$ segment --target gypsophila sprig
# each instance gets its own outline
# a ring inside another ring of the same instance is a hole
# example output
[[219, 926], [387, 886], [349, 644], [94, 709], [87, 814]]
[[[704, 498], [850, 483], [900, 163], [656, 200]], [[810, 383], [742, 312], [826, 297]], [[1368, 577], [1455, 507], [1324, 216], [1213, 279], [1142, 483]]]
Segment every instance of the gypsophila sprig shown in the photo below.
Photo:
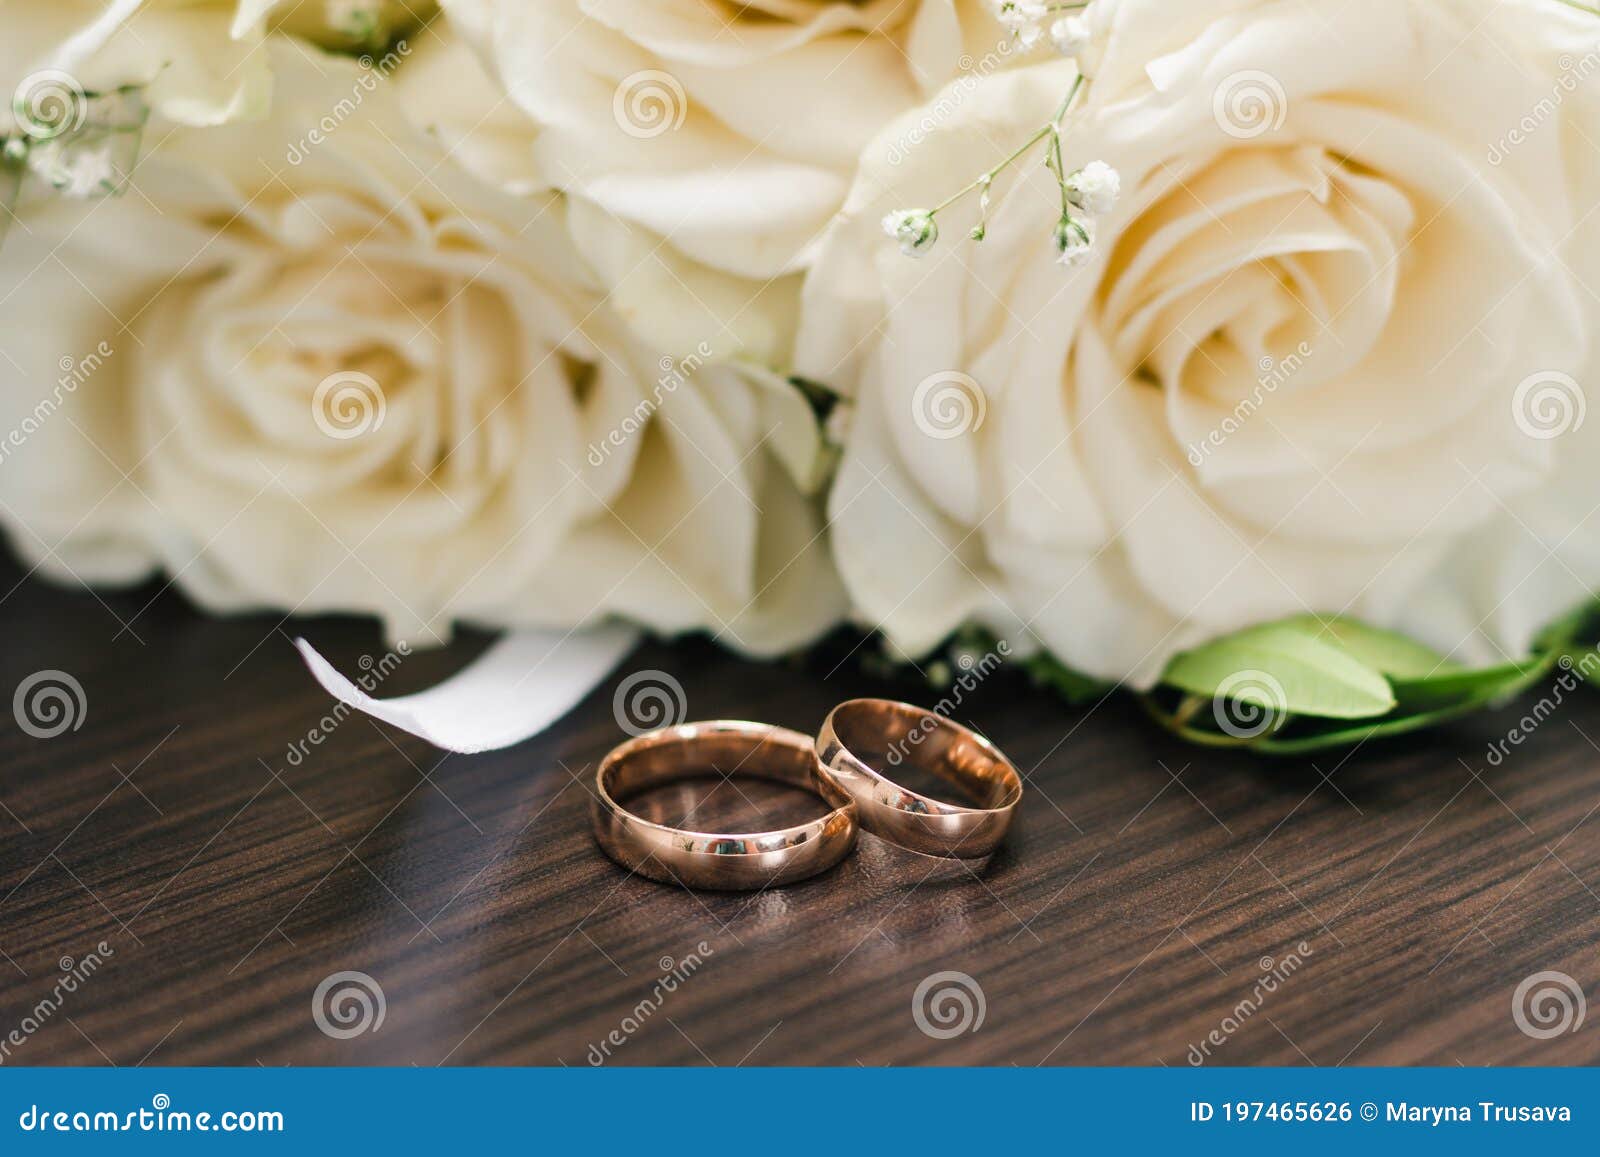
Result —
[[52, 101], [33, 109], [20, 91], [13, 104], [14, 130], [0, 138], [0, 243], [4, 238], [25, 178], [30, 177], [60, 195], [73, 198], [113, 197], [121, 192], [134, 165], [149, 112], [140, 86], [124, 86], [104, 91], [84, 90], [68, 77], [65, 81], [53, 80]]
[[1113, 211], [1120, 192], [1120, 175], [1114, 168], [1102, 161], [1097, 160], [1090, 162], [1067, 177], [1064, 184], [1069, 202], [1089, 215], [1102, 215]]
[[1042, 3], [1037, 0], [989, 0], [989, 7], [995, 19], [1009, 32], [1014, 43], [1026, 49], [1039, 44], [1045, 35], [1044, 21], [1061, 13], [1073, 13], [1077, 15], [1062, 16], [1050, 25], [1049, 35], [1064, 55], [1073, 56], [1076, 51], [1063, 46], [1062, 37], [1081, 29], [1082, 43], [1079, 48], [1086, 47], [1090, 38], [1089, 26], [1084, 14], [1090, 6], [1089, 0], [1060, 3]]
[[901, 252], [908, 256], [920, 257], [930, 249], [938, 237], [938, 230], [934, 218], [934, 211], [918, 209], [893, 210], [882, 219], [884, 232], [899, 243]]
[[968, 232], [973, 241], [983, 241], [987, 231], [987, 216], [994, 179], [1044, 141], [1044, 165], [1056, 178], [1061, 198], [1061, 215], [1052, 233], [1058, 262], [1071, 267], [1084, 263], [1092, 250], [1094, 231], [1091, 217], [1113, 211], [1120, 192], [1120, 174], [1105, 161], [1095, 160], [1069, 172], [1064, 169], [1061, 141], [1067, 118], [1087, 89], [1091, 70], [1088, 63], [1095, 50], [1095, 32], [1090, 17], [1095, 2], [1048, 4], [1011, 0], [991, 0], [990, 6], [998, 22], [1012, 34], [1013, 40], [1028, 49], [1043, 38], [1042, 21], [1062, 12], [1073, 13], [1054, 20], [1048, 32], [1057, 50], [1076, 61], [1079, 70], [1054, 116], [1008, 156], [932, 209], [900, 209], [883, 217], [884, 232], [899, 243], [902, 253], [920, 258], [938, 241], [937, 215], [971, 193], [979, 193], [979, 223]]
[[379, 47], [388, 39], [389, 32], [387, 16], [381, 0], [325, 0], [326, 19], [329, 25], [355, 46]]
[[1049, 13], [1049, 7], [1045, 4], [1023, 0], [990, 0], [995, 18], [1010, 34], [1013, 42], [1025, 48], [1032, 48], [1042, 36], [1041, 23]]
[[1070, 267], [1074, 267], [1083, 264], [1091, 253], [1094, 235], [1092, 222], [1082, 218], [1075, 219], [1064, 217], [1058, 222], [1054, 232], [1057, 263]]
[[118, 187], [120, 176], [109, 143], [79, 149], [64, 149], [52, 142], [41, 148], [35, 148], [36, 170], [50, 182], [54, 188], [67, 197], [86, 198], [112, 193]]
[[1051, 41], [1061, 55], [1071, 58], [1077, 58], [1088, 49], [1092, 42], [1092, 32], [1088, 20], [1081, 14], [1062, 17], [1052, 23], [1049, 30]]

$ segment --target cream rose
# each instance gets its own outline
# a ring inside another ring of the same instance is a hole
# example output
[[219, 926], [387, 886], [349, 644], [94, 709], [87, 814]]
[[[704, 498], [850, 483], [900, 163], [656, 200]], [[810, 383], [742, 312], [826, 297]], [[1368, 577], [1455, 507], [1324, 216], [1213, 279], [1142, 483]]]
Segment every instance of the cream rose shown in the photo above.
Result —
[[735, 341], [753, 356], [780, 365], [789, 357], [800, 277], [819, 235], [842, 204], [862, 148], [886, 122], [923, 101], [959, 72], [1001, 67], [1013, 48], [976, 0], [763, 0], [754, 4], [689, 0], [448, 0], [444, 12], [479, 48], [513, 100], [538, 127], [531, 145], [552, 182], [571, 194], [570, 224], [580, 248], [602, 274], [622, 311], [661, 345]]
[[[608, 305], [569, 243], [558, 198], [509, 196], [469, 176], [407, 118], [391, 81], [343, 57], [311, 58], [303, 46], [273, 41], [271, 65], [281, 80], [268, 120], [198, 130], [151, 125], [151, 145], [126, 196], [87, 202], [51, 198], [25, 209], [0, 262], [7, 356], [0, 360], [0, 510], [18, 548], [47, 572], [93, 582], [137, 579], [159, 566], [206, 608], [376, 612], [394, 635], [432, 642], [455, 620], [564, 628], [615, 613], [667, 632], [706, 627], [728, 643], [761, 652], [793, 648], [836, 620], [843, 602], [819, 538], [820, 515], [807, 498], [819, 443], [810, 407], [787, 383], [714, 362], [715, 350], [669, 360], [639, 340]], [[416, 52], [449, 51], [430, 38]]]
[[[1522, 655], [1538, 626], [1589, 595], [1600, 574], [1600, 419], [1582, 420], [1600, 283], [1593, 93], [1566, 82], [1599, 61], [1600, 21], [1557, 4], [1363, 0], [1313, 10], [1298, 2], [1096, 3], [1105, 37], [1087, 105], [1063, 138], [1067, 170], [1101, 158], [1121, 172], [1121, 204], [1098, 220], [1087, 264], [1063, 269], [1050, 242], [1061, 196], [1036, 155], [996, 179], [986, 241], [964, 240], [976, 216], [970, 199], [938, 215], [942, 238], [922, 260], [906, 260], [879, 230], [887, 209], [938, 203], [1048, 121], [1073, 77], [1071, 64], [1041, 65], [997, 78], [899, 166], [888, 162], [894, 126], [869, 147], [847, 209], [807, 282], [797, 369], [855, 398], [854, 430], [830, 501], [836, 554], [859, 613], [911, 653], [927, 650], [962, 621], [974, 618], [1097, 676], [1152, 683], [1172, 653], [1249, 624], [1301, 611], [1342, 612], [1408, 632], [1467, 662]], [[1520, 124], [1519, 144], [1496, 143]]]

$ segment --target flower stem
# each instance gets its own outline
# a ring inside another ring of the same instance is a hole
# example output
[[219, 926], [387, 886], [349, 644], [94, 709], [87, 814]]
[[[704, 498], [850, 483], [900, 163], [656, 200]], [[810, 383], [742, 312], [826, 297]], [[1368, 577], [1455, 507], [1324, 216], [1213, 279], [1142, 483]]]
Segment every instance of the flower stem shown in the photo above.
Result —
[[[1064, 174], [1059, 171], [1060, 159], [1060, 132], [1061, 122], [1070, 109], [1085, 83], [1086, 78], [1080, 73], [1075, 79], [1053, 116], [1010, 155], [928, 211], [930, 218], [973, 191], [992, 182], [995, 177], [1020, 158], [1042, 139], [1052, 137], [1054, 150], [1053, 167], [1059, 181], [1064, 180]], [[1052, 159], [1047, 153], [1047, 164], [1052, 164]], [[1070, 5], [1067, 7], [1081, 7], [1085, 5]]]
[[931, 217], [982, 185], [989, 182], [1002, 171], [1018, 159], [1053, 130], [1053, 123], [1042, 127], [1013, 152], [998, 164], [947, 198], [928, 212]]
[[1076, 97], [1083, 87], [1086, 79], [1081, 71], [1075, 78], [1073, 83], [1057, 110], [1052, 119], [1052, 125], [1059, 127], [1062, 120], [1072, 105]]

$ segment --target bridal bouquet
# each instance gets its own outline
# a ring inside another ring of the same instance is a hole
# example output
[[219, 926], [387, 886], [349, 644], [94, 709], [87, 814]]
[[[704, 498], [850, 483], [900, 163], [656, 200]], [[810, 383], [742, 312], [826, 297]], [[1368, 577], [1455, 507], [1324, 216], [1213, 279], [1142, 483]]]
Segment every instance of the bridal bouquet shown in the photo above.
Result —
[[1600, 660], [1581, 640], [1600, 573], [1600, 422], [1584, 422], [1600, 293], [1600, 17], [1572, 0], [1089, 0], [442, 0], [58, 0], [4, 4], [0, 84], [15, 95], [0, 115], [0, 514], [17, 550], [42, 571], [88, 583], [133, 582], [161, 569], [206, 608], [371, 612], [407, 642], [443, 641], [454, 622], [567, 631], [618, 618], [667, 634], [698, 629], [756, 656], [793, 652], [844, 621], [878, 632], [893, 657], [919, 663], [988, 645], [1075, 698], [1131, 686], [1163, 724], [1197, 741], [1288, 752], [1415, 728], [1506, 697], [1561, 665], [1585, 677]]

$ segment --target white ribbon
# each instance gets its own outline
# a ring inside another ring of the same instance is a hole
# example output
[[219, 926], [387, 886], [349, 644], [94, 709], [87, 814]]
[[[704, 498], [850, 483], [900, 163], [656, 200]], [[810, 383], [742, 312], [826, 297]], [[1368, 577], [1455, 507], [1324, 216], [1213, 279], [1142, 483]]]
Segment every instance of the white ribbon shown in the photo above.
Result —
[[294, 642], [319, 684], [340, 701], [447, 750], [469, 753], [505, 748], [540, 733], [567, 714], [613, 671], [638, 642], [641, 632], [633, 626], [609, 625], [581, 632], [525, 630], [508, 633], [465, 668], [427, 691], [386, 699], [375, 699], [340, 673], [302, 637]]

